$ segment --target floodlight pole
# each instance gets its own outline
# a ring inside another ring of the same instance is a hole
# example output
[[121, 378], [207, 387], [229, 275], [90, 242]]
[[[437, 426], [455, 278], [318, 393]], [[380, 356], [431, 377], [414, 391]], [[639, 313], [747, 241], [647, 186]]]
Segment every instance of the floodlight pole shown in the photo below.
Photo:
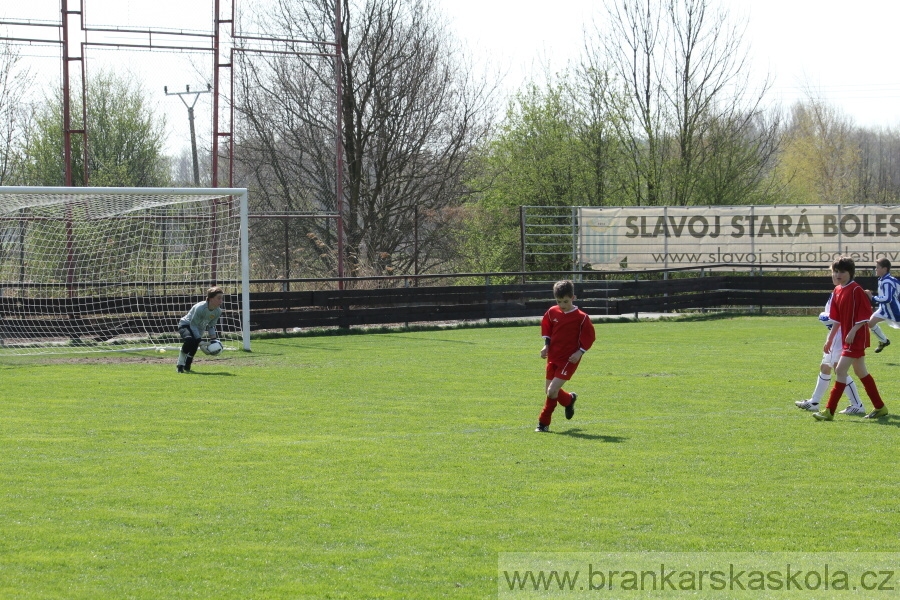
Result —
[[[81, 30], [84, 31], [83, 0], [77, 0], [78, 10], [69, 10], [69, 0], [60, 0], [62, 49], [63, 107], [63, 146], [65, 186], [74, 186], [74, 176], [72, 166], [72, 134], [81, 134], [83, 139], [82, 147], [84, 180], [82, 185], [87, 185], [89, 173], [87, 138], [87, 107], [84, 44], [81, 44], [81, 51], [79, 56], [72, 56], [70, 45], [75, 42], [71, 38], [69, 22], [70, 17], [78, 16], [81, 24]], [[74, 129], [72, 125], [71, 106], [71, 89], [70, 62], [81, 62], [82, 116], [82, 129]]]
[[[164, 91], [167, 96], [178, 96], [186, 107], [188, 111], [192, 151], [193, 173], [194, 183], [195, 187], [200, 187], [199, 164], [195, 130], [194, 119], [194, 108], [198, 100], [200, 94], [210, 93], [212, 89], [212, 85], [208, 84], [206, 91], [192, 92], [189, 85], [186, 85], [186, 91], [182, 92], [168, 92], [167, 86], [164, 86]], [[190, 104], [182, 97], [186, 95], [194, 95], [193, 101]]]

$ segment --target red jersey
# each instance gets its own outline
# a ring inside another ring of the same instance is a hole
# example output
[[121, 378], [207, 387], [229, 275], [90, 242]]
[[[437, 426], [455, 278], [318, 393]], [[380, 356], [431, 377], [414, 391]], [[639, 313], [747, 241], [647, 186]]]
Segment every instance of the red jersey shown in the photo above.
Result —
[[[844, 286], [837, 286], [833, 293], [829, 315], [831, 319], [838, 322], [841, 328], [841, 335], [844, 339], [847, 333], [858, 323], [868, 321], [872, 314], [871, 302], [858, 282], [852, 281]], [[863, 326], [857, 331], [852, 344], [848, 346], [843, 339], [833, 341], [841, 344], [843, 348], [843, 355], [857, 358], [863, 356], [865, 349], [870, 346], [869, 326]]]
[[552, 306], [543, 317], [541, 325], [542, 336], [550, 340], [548, 355], [548, 361], [557, 364], [565, 364], [573, 353], [578, 349], [589, 350], [595, 340], [595, 331], [588, 315], [576, 307], [568, 313], [564, 313], [558, 306]]

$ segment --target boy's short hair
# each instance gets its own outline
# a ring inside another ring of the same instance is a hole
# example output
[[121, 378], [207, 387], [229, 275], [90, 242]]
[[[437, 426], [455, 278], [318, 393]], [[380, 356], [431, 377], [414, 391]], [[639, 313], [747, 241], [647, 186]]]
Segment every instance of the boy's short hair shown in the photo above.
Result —
[[876, 265], [885, 269], [890, 272], [891, 266], [891, 262], [886, 258], [880, 258], [876, 263]]
[[207, 292], [207, 301], [211, 300], [214, 297], [219, 294], [224, 294], [224, 290], [219, 286], [215, 286], [209, 288]]
[[555, 283], [553, 287], [554, 298], [560, 298], [568, 296], [574, 297], [574, 283], [570, 280], [562, 280]]
[[832, 271], [839, 271], [848, 272], [852, 281], [855, 273], [855, 264], [852, 258], [845, 256], [843, 256], [833, 262], [832, 267]]

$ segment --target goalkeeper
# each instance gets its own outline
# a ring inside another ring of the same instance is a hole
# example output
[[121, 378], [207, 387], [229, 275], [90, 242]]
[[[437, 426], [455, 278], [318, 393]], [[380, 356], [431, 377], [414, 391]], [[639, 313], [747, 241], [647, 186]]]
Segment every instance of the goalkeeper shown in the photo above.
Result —
[[219, 286], [208, 288], [207, 299], [194, 305], [185, 316], [180, 319], [178, 326], [178, 332], [184, 341], [178, 358], [177, 367], [178, 373], [190, 372], [193, 358], [201, 343], [203, 332], [208, 331], [210, 341], [217, 339], [215, 325], [222, 312], [221, 305], [223, 301], [224, 292]]

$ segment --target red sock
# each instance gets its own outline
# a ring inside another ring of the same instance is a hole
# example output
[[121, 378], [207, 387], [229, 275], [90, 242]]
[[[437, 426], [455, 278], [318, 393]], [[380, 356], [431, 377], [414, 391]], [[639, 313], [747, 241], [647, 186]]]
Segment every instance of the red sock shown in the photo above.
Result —
[[830, 393], [826, 407], [830, 410], [832, 414], [835, 414], [840, 399], [848, 383], [843, 383], [836, 381]]
[[543, 409], [539, 416], [539, 423], [542, 425], [548, 426], [551, 422], [553, 412], [557, 404], [558, 400], [556, 399], [552, 399], [548, 396], [546, 399], [544, 408]]
[[869, 373], [867, 376], [860, 379], [864, 386], [865, 390], [875, 409], [879, 409], [883, 407], [884, 403], [879, 393], [873, 377]]
[[570, 406], [572, 398], [571, 394], [561, 389], [560, 389], [558, 393], [557, 400], [559, 404], [565, 407]]

